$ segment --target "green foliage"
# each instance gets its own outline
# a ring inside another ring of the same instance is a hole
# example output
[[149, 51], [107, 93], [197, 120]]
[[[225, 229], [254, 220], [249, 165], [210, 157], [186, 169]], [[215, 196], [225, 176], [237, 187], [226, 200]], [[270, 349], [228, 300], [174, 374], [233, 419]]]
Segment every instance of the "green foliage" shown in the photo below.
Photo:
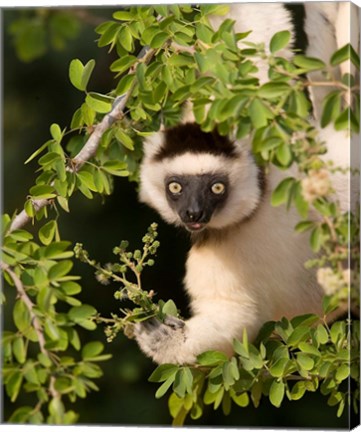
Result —
[[22, 11], [20, 17], [12, 21], [8, 29], [13, 38], [13, 43], [15, 47], [16, 53], [20, 60], [24, 62], [30, 62], [40, 57], [45, 54], [49, 47], [57, 51], [64, 49], [68, 41], [75, 39], [78, 35], [80, 30], [80, 24], [78, 19], [70, 12], [47, 9], [38, 9]]
[[[278, 32], [271, 40], [269, 54], [264, 45], [247, 42], [248, 33], [241, 34], [234, 31], [232, 20], [226, 19], [215, 32], [209, 24], [209, 14], [227, 14], [228, 5], [134, 7], [114, 13], [113, 19], [97, 26], [98, 46], [108, 48], [116, 57], [110, 68], [115, 76], [114, 86], [104, 95], [89, 89], [96, 61], [90, 60], [85, 64], [75, 58], [69, 65], [69, 82], [85, 96], [68, 127], [51, 124], [49, 139], [24, 162], [38, 162], [37, 176], [24, 205], [25, 214], [38, 228], [37, 239], [22, 226], [14, 228], [17, 218], [3, 215], [2, 271], [15, 300], [12, 330], [3, 332], [4, 371], [3, 378], [7, 394], [12, 402], [18, 402], [22, 390], [33, 394], [33, 405], [18, 405], [9, 422], [70, 424], [77, 420], [77, 414], [67, 408], [64, 402], [86, 397], [89, 391], [98, 389], [93, 380], [103, 374], [97, 362], [108, 359], [101, 342], [94, 341], [82, 347], [77, 326], [93, 331], [99, 323], [106, 324], [106, 337], [111, 342], [120, 330], [131, 336], [131, 324], [155, 316], [162, 320], [168, 315], [178, 315], [177, 307], [172, 301], [153, 303], [153, 293], [143, 290], [140, 277], [144, 267], [153, 265], [158, 244], [156, 226], [152, 225], [143, 239], [143, 249], [130, 252], [125, 241], [113, 250], [117, 261], [103, 266], [89, 256], [80, 243], [74, 247], [77, 258], [94, 267], [99, 283], [117, 282], [122, 286], [114, 293], [117, 300], [126, 299], [135, 305], [132, 309], [125, 309], [122, 316], [101, 317], [93, 305], [84, 304], [75, 296], [82, 290], [77, 277], [70, 274], [73, 264], [70, 243], [61, 239], [58, 224], [62, 211], [70, 212], [69, 200], [79, 193], [90, 199], [112, 195], [114, 177], [127, 177], [131, 181], [138, 181], [143, 139], [161, 126], [172, 126], [178, 123], [185, 101], [191, 101], [194, 117], [204, 131], [218, 130], [220, 134], [250, 139], [256, 161], [266, 169], [270, 163], [283, 170], [294, 164], [298, 169], [294, 177], [285, 178], [274, 190], [270, 204], [297, 208], [301, 219], [295, 228], [299, 233], [309, 231], [311, 248], [318, 255], [306, 265], [323, 271], [320, 280], [330, 292], [324, 301], [324, 318], [311, 315], [265, 324], [256, 342], [249, 343], [245, 332], [242, 341], [234, 341], [235, 355], [230, 359], [218, 351], [200, 354], [196, 366], [161, 365], [149, 379], [161, 384], [155, 395], [158, 399], [171, 390], [169, 409], [176, 425], [182, 425], [188, 415], [193, 419], [201, 418], [205, 404], [229, 414], [233, 404], [243, 408], [251, 403], [257, 408], [263, 396], [278, 408], [285, 399], [298, 400], [308, 391], [321, 391], [340, 416], [349, 402], [348, 378], [359, 380], [357, 361], [359, 335], [356, 322], [340, 321], [328, 326], [327, 317], [333, 311], [348, 304], [349, 297], [358, 304], [357, 283], [344, 277], [350, 249], [353, 254], [352, 271], [359, 274], [359, 215], [343, 214], [327, 183], [327, 173], [339, 168], [327, 165], [320, 157], [326, 150], [309, 120], [311, 107], [305, 93], [312, 84], [304, 74], [316, 70], [323, 71], [350, 59], [359, 70], [359, 57], [349, 44], [332, 55], [329, 66], [317, 59], [297, 54], [289, 61], [279, 56], [291, 37], [288, 32]], [[57, 48], [77, 34], [77, 26], [70, 14], [40, 10], [28, 17], [14, 21], [10, 29], [19, 57], [28, 62], [45, 52], [48, 40]], [[352, 75], [347, 74], [338, 82], [324, 80], [323, 85], [332, 88], [325, 101], [320, 126], [333, 125], [336, 130], [359, 131], [359, 90]], [[259, 59], [269, 63], [269, 80], [261, 86], [256, 74]], [[323, 189], [311, 194], [306, 187], [316, 179], [324, 185]], [[308, 219], [310, 210], [319, 214], [318, 222]], [[357, 407], [358, 390], [352, 405]], [[350, 107], [344, 103], [350, 97]]]
[[160, 243], [156, 240], [157, 234], [157, 224], [153, 223], [148, 229], [147, 233], [143, 238], [143, 247], [142, 251], [138, 249], [133, 252], [128, 251], [128, 242], [124, 240], [118, 246], [113, 249], [113, 253], [117, 256], [118, 260], [116, 263], [107, 263], [106, 266], [102, 266], [94, 260], [90, 259], [88, 252], [84, 249], [82, 244], [77, 243], [74, 249], [76, 257], [83, 262], [87, 263], [96, 270], [95, 275], [97, 280], [102, 284], [106, 285], [113, 281], [121, 284], [121, 288], [117, 290], [114, 294], [115, 299], [122, 301], [126, 300], [131, 302], [136, 306], [132, 309], [126, 308], [120, 310], [124, 315], [120, 317], [113, 313], [111, 318], [96, 317], [96, 321], [100, 323], [106, 323], [105, 333], [109, 342], [113, 341], [119, 332], [123, 331], [128, 337], [132, 337], [132, 323], [140, 322], [155, 316], [162, 321], [168, 316], [178, 316], [177, 308], [172, 300], [165, 302], [161, 300], [156, 304], [152, 301], [155, 292], [142, 290], [141, 278], [141, 274], [145, 267], [154, 265], [154, 261], [151, 257], [155, 255]]
[[[84, 345], [81, 358], [78, 352], [81, 346], [77, 325], [91, 330], [95, 329], [94, 317], [97, 311], [91, 306], [85, 305], [75, 296], [81, 291], [81, 287], [77, 281], [79, 277], [71, 274], [73, 252], [69, 250], [70, 242], [53, 239], [59, 235], [56, 220], [51, 220], [40, 228], [39, 233], [40, 244], [36, 242], [31, 234], [24, 230], [16, 230], [8, 234], [4, 239], [2, 250], [2, 266], [6, 281], [16, 289], [18, 294], [13, 311], [13, 322], [14, 330], [3, 332], [2, 348], [4, 353], [3, 378], [6, 392], [12, 402], [17, 401], [20, 392], [24, 391], [33, 395], [34, 406], [22, 406], [15, 410], [8, 422], [40, 424], [44, 422], [58, 424], [70, 424], [76, 422], [77, 414], [65, 408], [64, 397], [75, 403], [77, 398], [84, 398], [90, 390], [99, 390], [93, 380], [102, 376], [102, 371], [96, 363], [108, 359], [110, 355], [100, 355], [104, 348], [100, 341]], [[62, 303], [68, 306], [59, 308]], [[87, 321], [92, 327], [85, 325]]]
[[258, 408], [262, 398], [268, 398], [273, 406], [280, 407], [284, 399], [295, 401], [301, 399], [306, 392], [320, 391], [327, 399], [328, 404], [337, 407], [337, 416], [341, 416], [351, 394], [347, 382], [352, 370], [353, 378], [358, 380], [359, 342], [359, 324], [352, 325], [341, 322], [335, 322], [329, 327], [326, 320], [326, 313], [323, 320], [312, 314], [295, 317], [290, 321], [284, 318], [278, 322], [269, 322], [264, 325], [255, 344], [249, 344], [245, 333], [242, 342], [234, 340], [235, 355], [229, 359], [222, 353], [211, 351], [199, 355], [196, 364], [190, 367], [172, 365], [168, 364], [159, 366], [148, 380], [152, 382], [162, 383], [156, 393], [157, 398], [162, 396], [172, 387], [172, 392], [169, 398], [169, 406], [174, 425], [182, 425], [189, 414], [192, 419], [200, 418], [205, 405], [212, 405], [215, 410], [221, 408], [225, 415], [229, 414], [233, 404], [244, 408], [251, 403]]

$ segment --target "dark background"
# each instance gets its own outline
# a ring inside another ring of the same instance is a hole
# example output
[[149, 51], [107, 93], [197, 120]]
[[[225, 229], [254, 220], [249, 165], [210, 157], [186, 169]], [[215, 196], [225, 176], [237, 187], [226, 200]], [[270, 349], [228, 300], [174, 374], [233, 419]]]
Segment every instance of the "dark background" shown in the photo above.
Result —
[[[58, 123], [63, 128], [69, 125], [73, 114], [83, 101], [83, 95], [70, 84], [68, 77], [69, 62], [74, 58], [79, 58], [84, 64], [93, 57], [96, 61], [96, 67], [88, 89], [106, 93], [114, 86], [114, 77], [109, 71], [109, 65], [114, 59], [112, 54], [108, 54], [106, 48], [99, 49], [96, 44], [97, 35], [92, 24], [86, 21], [111, 19], [112, 8], [86, 8], [88, 19], [80, 20], [81, 30], [77, 38], [66, 45], [63, 51], [48, 50], [41, 58], [27, 63], [21, 62], [16, 55], [12, 38], [8, 30], [11, 23], [25, 10], [3, 9], [3, 167], [3, 211], [10, 214], [21, 210], [28, 190], [34, 184], [36, 161], [23, 165], [29, 155], [50, 138], [49, 128], [52, 123]], [[112, 259], [112, 249], [123, 239], [129, 240], [133, 249], [140, 245], [140, 239], [152, 221], [159, 222], [160, 247], [155, 266], [144, 271], [144, 286], [157, 292], [160, 299], [172, 298], [187, 317], [187, 300], [182, 290], [185, 257], [189, 245], [187, 235], [164, 224], [155, 213], [137, 202], [136, 185], [128, 183], [127, 179], [115, 178], [115, 191], [103, 204], [99, 197], [89, 200], [79, 194], [70, 201], [71, 214], [63, 212], [59, 221], [62, 238], [83, 243], [92, 256], [103, 263]], [[153, 397], [158, 385], [148, 383], [147, 379], [156, 366], [140, 352], [135, 343], [122, 336], [117, 337], [113, 343], [107, 344], [103, 331], [100, 327], [94, 332], [81, 331], [82, 344], [92, 340], [102, 340], [106, 346], [106, 352], [114, 354], [111, 360], [101, 364], [105, 375], [97, 381], [100, 392], [93, 392], [84, 400], [79, 399], [71, 408], [80, 413], [79, 424], [143, 425], [169, 425], [171, 421], [167, 406], [167, 397], [157, 400]], [[282, 408], [276, 409], [263, 399], [258, 409], [233, 407], [231, 415], [224, 417], [220, 410], [215, 413], [211, 407], [206, 407], [204, 415], [197, 421], [187, 420], [188, 425], [227, 426], [342, 428], [348, 428], [348, 416], [346, 410], [342, 418], [337, 419], [335, 408], [327, 406], [326, 397], [309, 393], [297, 402], [284, 401]], [[90, 267], [77, 262], [72, 273], [81, 275], [83, 290], [80, 296], [85, 303], [94, 304], [104, 317], [118, 310], [120, 303], [113, 299], [114, 286], [102, 286], [97, 283]], [[4, 329], [12, 328], [11, 315], [14, 293], [5, 287], [8, 301], [4, 308]], [[15, 407], [5, 397], [3, 422], [7, 420]], [[302, 22], [303, 7], [299, 5], [293, 5], [299, 26]], [[18, 403], [32, 403], [27, 395], [21, 394]], [[305, 41], [300, 32], [299, 44], [304, 45]]]

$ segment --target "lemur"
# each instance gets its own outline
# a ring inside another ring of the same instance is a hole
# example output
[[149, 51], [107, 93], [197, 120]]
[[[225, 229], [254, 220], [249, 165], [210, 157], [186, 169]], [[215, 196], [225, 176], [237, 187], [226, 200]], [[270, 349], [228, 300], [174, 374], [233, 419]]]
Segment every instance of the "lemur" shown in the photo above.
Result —
[[[169, 318], [163, 323], [153, 318], [135, 326], [135, 337], [141, 349], [157, 363], [193, 364], [199, 354], [207, 350], [220, 350], [231, 356], [233, 338], [241, 339], [245, 328], [250, 339], [254, 339], [264, 322], [305, 313], [321, 313], [322, 290], [317, 283], [314, 271], [305, 269], [304, 262], [311, 257], [308, 234], [295, 232], [294, 227], [298, 220], [297, 212], [292, 208], [288, 211], [282, 207], [272, 207], [270, 203], [271, 193], [280, 181], [294, 172], [294, 166], [285, 171], [270, 167], [266, 177], [251, 154], [251, 139], [235, 140], [222, 136], [217, 131], [203, 132], [198, 124], [188, 120], [178, 125], [156, 133], [144, 142], [144, 156], [141, 166], [140, 200], [157, 210], [166, 222], [186, 229], [190, 233], [192, 245], [186, 263], [185, 288], [189, 297], [192, 315], [187, 321]], [[248, 39], [253, 42], [264, 42], [267, 48], [272, 35], [279, 31], [288, 30], [293, 34], [293, 27], [290, 13], [281, 3], [253, 4], [231, 4], [228, 16], [210, 18], [215, 30], [226, 17], [235, 20], [235, 32], [252, 31]], [[335, 159], [342, 151], [338, 139], [331, 141], [335, 131], [321, 131], [329, 141], [330, 153]], [[268, 64], [260, 62], [258, 76], [260, 83], [267, 81]], [[292, 51], [290, 45], [283, 50], [282, 55], [291, 59]], [[340, 193], [347, 192], [347, 184], [342, 183]]]

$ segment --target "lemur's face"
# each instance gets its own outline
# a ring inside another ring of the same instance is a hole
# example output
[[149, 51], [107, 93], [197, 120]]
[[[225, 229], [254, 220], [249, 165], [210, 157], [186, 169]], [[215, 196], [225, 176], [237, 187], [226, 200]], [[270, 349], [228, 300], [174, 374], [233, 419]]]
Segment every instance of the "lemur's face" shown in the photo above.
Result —
[[167, 222], [184, 227], [191, 232], [198, 232], [206, 228], [213, 229], [221, 229], [250, 217], [260, 202], [262, 191], [262, 183], [259, 176], [260, 170], [255, 164], [249, 150], [237, 142], [231, 142], [228, 138], [220, 136], [216, 132], [208, 133], [202, 131], [198, 125], [186, 123], [155, 134], [145, 142], [144, 149], [145, 155], [141, 165], [140, 176], [141, 180], [140, 189], [140, 199], [158, 211]]
[[171, 208], [176, 212], [179, 217], [181, 222], [189, 232], [198, 232], [203, 230], [210, 221], [214, 213], [222, 208], [227, 199], [229, 184], [228, 176], [224, 174], [218, 174], [208, 173], [197, 175], [170, 175], [165, 180], [165, 191], [168, 202]]

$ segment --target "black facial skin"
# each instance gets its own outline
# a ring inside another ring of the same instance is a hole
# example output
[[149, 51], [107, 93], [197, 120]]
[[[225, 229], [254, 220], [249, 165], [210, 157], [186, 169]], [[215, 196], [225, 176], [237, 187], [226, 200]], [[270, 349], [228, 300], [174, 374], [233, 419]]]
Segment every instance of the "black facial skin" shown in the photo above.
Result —
[[[185, 226], [188, 230], [193, 232], [202, 230], [210, 220], [215, 210], [221, 208], [227, 199], [229, 181], [226, 175], [214, 174], [204, 174], [202, 175], [191, 175], [171, 176], [165, 179], [165, 184], [166, 194], [169, 205], [177, 212]], [[218, 194], [212, 192], [212, 186], [218, 183], [222, 183], [225, 187], [223, 192]], [[175, 182], [181, 185], [181, 191], [178, 193], [172, 193], [168, 186]]]

